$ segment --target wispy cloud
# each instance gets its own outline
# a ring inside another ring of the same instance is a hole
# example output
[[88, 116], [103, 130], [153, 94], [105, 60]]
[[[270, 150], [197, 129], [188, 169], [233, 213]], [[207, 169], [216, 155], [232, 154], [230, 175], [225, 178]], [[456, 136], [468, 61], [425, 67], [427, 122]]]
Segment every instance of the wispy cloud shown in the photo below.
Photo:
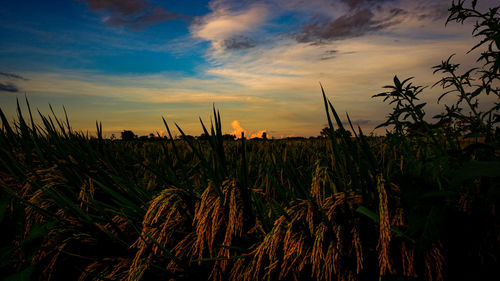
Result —
[[57, 72], [29, 73], [31, 80], [24, 82], [24, 88], [29, 92], [34, 94], [49, 93], [63, 94], [67, 96], [84, 95], [92, 96], [98, 95], [130, 102], [157, 103], [203, 103], [222, 102], [251, 103], [265, 104], [271, 101], [267, 98], [259, 96], [246, 91], [234, 92], [234, 83], [221, 79], [213, 80], [198, 78], [180, 77], [167, 73], [151, 75], [107, 75], [86, 71], [78, 71], [61, 70]]
[[87, 3], [92, 11], [105, 13], [104, 22], [110, 25], [121, 26], [127, 26], [133, 29], [139, 29], [151, 25], [179, 18], [181, 15], [170, 12], [159, 6], [154, 6], [150, 3], [144, 0], [86, 0]]
[[22, 76], [17, 74], [4, 72], [0, 72], [0, 76], [3, 76], [10, 79], [17, 79], [26, 81], [30, 79], [28, 79]]
[[400, 9], [394, 9], [389, 17], [381, 20], [376, 20], [375, 14], [370, 9], [363, 9], [350, 14], [344, 15], [333, 20], [329, 19], [318, 20], [303, 27], [298, 36], [297, 37], [297, 42], [310, 42], [321, 43], [326, 40], [334, 40], [350, 38], [360, 36], [366, 34], [367, 32], [380, 30], [399, 23], [402, 21], [396, 18], [396, 17], [405, 13], [405, 11]]
[[349, 7], [349, 8], [353, 10], [356, 9], [370, 5], [374, 4], [381, 3], [388, 0], [342, 0], [342, 2], [346, 3]]
[[[7, 92], [13, 92], [11, 93], [19, 92], [19, 89], [17, 85], [11, 82], [0, 82], [0, 91]], [[29, 79], [17, 74], [5, 72], [0, 72], [0, 77], [3, 77], [10, 80], [17, 80], [28, 81]]]
[[[427, 25], [435, 21], [439, 21], [443, 22], [448, 13], [447, 9], [449, 5], [449, 1], [431, 1], [427, 0], [419, 1], [398, 0], [394, 1], [384, 0], [345, 0], [340, 1], [348, 6], [343, 12], [330, 13], [330, 14], [319, 11], [315, 12], [309, 21], [306, 21], [296, 37], [298, 42], [304, 42], [323, 43], [334, 40], [346, 39], [370, 34], [392, 28], [402, 24], [421, 25], [425, 20]], [[338, 10], [343, 11], [340, 7]]]
[[16, 85], [15, 85], [11, 83], [5, 83], [5, 84], [0, 82], [0, 91], [9, 92], [14, 92], [12, 93], [19, 92], [19, 90]]
[[338, 51], [336, 50], [328, 50], [324, 52], [319, 59], [322, 60], [327, 60], [335, 58], [338, 53]]

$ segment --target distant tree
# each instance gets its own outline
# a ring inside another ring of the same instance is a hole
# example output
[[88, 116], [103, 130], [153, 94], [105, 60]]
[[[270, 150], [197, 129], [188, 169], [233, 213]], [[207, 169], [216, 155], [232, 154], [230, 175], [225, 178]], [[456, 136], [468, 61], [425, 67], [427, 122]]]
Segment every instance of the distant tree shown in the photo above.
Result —
[[146, 135], [142, 135], [144, 136], [140, 136], [139, 139], [139, 140], [143, 141], [148, 140], [148, 136]]
[[209, 135], [205, 133], [202, 133], [201, 135], [197, 137], [197, 139], [202, 140], [207, 140], [209, 139]]
[[344, 134], [349, 137], [353, 136], [352, 135], [351, 131], [347, 130], [343, 129], [345, 130], [343, 130], [339, 128], [334, 132], [338, 135]]
[[265, 132], [263, 132], [261, 137], [263, 140], [267, 140], [267, 133]]
[[179, 135], [174, 138], [177, 140], [186, 140], [184, 139], [194, 140], [195, 138], [194, 136], [190, 135]]
[[125, 130], [121, 132], [121, 139], [124, 140], [132, 140], [136, 138], [137, 136], [132, 132], [134, 131], [129, 130]]
[[[340, 129], [342, 128], [338, 128], [335, 130], [335, 134], [338, 136], [343, 135], [341, 134], [345, 134], [350, 137], [352, 136], [352, 135], [351, 131], [345, 130]], [[320, 137], [325, 138], [326, 138], [329, 136], [330, 132], [330, 128], [329, 127], [325, 127], [321, 130], [320, 135]]]
[[327, 138], [329, 136], [330, 132], [330, 131], [329, 127], [324, 127], [320, 132], [320, 137]]

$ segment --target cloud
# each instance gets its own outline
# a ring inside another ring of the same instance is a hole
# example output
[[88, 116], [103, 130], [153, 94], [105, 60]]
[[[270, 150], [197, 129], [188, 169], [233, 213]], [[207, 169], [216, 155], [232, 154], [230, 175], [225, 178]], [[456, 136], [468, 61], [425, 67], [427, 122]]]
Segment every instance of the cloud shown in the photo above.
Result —
[[133, 29], [140, 29], [144, 27], [179, 18], [181, 15], [170, 12], [159, 6], [154, 7], [148, 2], [144, 0], [86, 0], [87, 3], [92, 11], [109, 14], [103, 19], [107, 24], [115, 26], [127, 26]]
[[230, 38], [223, 41], [223, 45], [226, 50], [240, 50], [252, 48], [256, 46], [256, 42], [252, 39], [246, 36], [235, 36]]
[[126, 16], [134, 15], [150, 8], [150, 4], [148, 2], [140, 0], [87, 0], [89, 7], [94, 11], [111, 11], [118, 14]]
[[327, 60], [335, 58], [338, 52], [337, 50], [328, 50], [324, 52], [319, 59], [322, 60]]
[[6, 77], [10, 79], [17, 79], [26, 81], [28, 80], [30, 80], [26, 78], [16, 74], [4, 72], [0, 72], [0, 76], [2, 76]]
[[175, 19], [179, 17], [179, 15], [169, 12], [160, 7], [156, 7], [148, 13], [131, 18], [115, 17], [111, 17], [105, 21], [111, 25], [119, 26], [126, 25], [130, 26], [134, 29], [140, 29], [150, 25], [152, 25], [171, 20]]
[[[353, 125], [353, 126], [360, 125], [364, 125], [377, 123], [377, 121], [365, 119], [360, 119], [356, 120], [353, 120], [351, 121]], [[344, 121], [343, 123], [348, 124], [348, 121]]]
[[405, 11], [401, 9], [395, 9], [391, 10], [391, 16], [381, 20], [377, 20], [375, 15], [370, 9], [363, 9], [353, 13], [344, 15], [339, 17], [334, 20], [328, 18], [324, 19], [318, 20], [303, 27], [296, 39], [298, 42], [305, 43], [310, 42], [321, 43], [325, 41], [343, 39], [361, 36], [368, 32], [380, 30], [400, 22], [396, 17], [405, 13]]
[[[425, 21], [443, 19], [443, 13], [447, 13], [447, 1], [425, 0], [414, 2], [407, 0], [310, 0], [305, 6], [303, 0], [262, 0], [257, 3], [253, 1], [213, 0], [208, 4], [212, 12], [202, 17], [196, 18], [192, 23], [190, 29], [192, 37], [211, 42], [212, 49], [207, 52], [213, 51], [224, 54], [232, 50], [245, 50], [264, 45], [272, 45], [286, 37], [292, 38], [299, 43], [319, 43], [324, 44], [332, 41], [357, 37], [367, 35], [399, 25], [410, 18], [420, 24]], [[291, 16], [291, 20], [285, 23], [274, 20], [283, 18], [287, 18]]]
[[249, 35], [259, 29], [269, 18], [269, 6], [262, 4], [254, 4], [246, 9], [234, 10], [230, 9], [224, 5], [211, 5], [213, 12], [195, 20], [191, 27], [191, 32], [192, 36], [211, 42], [214, 49], [219, 50], [249, 48], [255, 46], [255, 42], [250, 39]]
[[19, 90], [16, 85], [15, 85], [11, 83], [5, 83], [5, 84], [0, 82], [0, 91], [9, 92], [14, 92], [12, 93], [19, 92]]
[[379, 3], [386, 1], [387, 0], [342, 0], [342, 2], [346, 3], [349, 7], [352, 10], [369, 5]]
[[[16, 93], [14, 92], [19, 92], [19, 90], [18, 86], [12, 83], [8, 82], [4, 83], [2, 82], [0, 82], [0, 91], [7, 92], [11, 92]], [[4, 72], [0, 72], [0, 76], [2, 76], [8, 79], [13, 80], [20, 80], [27, 81], [30, 80], [20, 75], [15, 74], [11, 73]]]
[[439, 21], [443, 24], [448, 15], [449, 1], [445, 0], [423, 0], [419, 1], [407, 0], [345, 0], [339, 1], [315, 0], [313, 8], [308, 11], [309, 18], [304, 20], [302, 26], [295, 37], [298, 42], [309, 43], [324, 43], [336, 40], [340, 40], [369, 35], [375, 32], [388, 30], [404, 24], [414, 27], [421, 25], [427, 25], [433, 22]]
[[231, 122], [231, 127], [232, 125], [233, 131], [229, 134], [237, 136], [236, 137], [236, 138], [240, 138], [243, 132], [245, 136], [248, 136], [247, 130], [243, 128], [238, 120], [235, 120]]
[[418, 6], [415, 15], [416, 15], [418, 20], [421, 21], [441, 21], [447, 18], [449, 14], [448, 7], [447, 3], [430, 3], [430, 4]]
[[246, 90], [234, 92], [234, 84], [221, 79], [213, 80], [176, 76], [170, 73], [151, 75], [105, 75], [88, 71], [80, 71], [62, 70], [58, 72], [33, 72], [29, 73], [30, 80], [23, 83], [23, 89], [34, 94], [41, 93], [62, 94], [67, 96], [82, 95], [93, 96], [97, 94], [111, 98], [118, 98], [123, 101], [149, 103], [181, 103], [200, 104], [205, 103], [209, 104], [213, 102], [222, 103], [265, 104], [270, 102], [269, 98], [262, 97]]
[[[379, 120], [365, 119], [357, 119], [355, 120], [351, 120], [351, 122], [353, 126], [355, 129], [359, 126], [369, 125], [373, 125], [375, 126], [383, 122]], [[342, 120], [341, 122], [345, 129], [350, 130], [350, 125], [348, 120]], [[324, 124], [325, 127], [328, 127], [328, 124]], [[334, 124], [335, 128], [337, 125], [338, 124]]]

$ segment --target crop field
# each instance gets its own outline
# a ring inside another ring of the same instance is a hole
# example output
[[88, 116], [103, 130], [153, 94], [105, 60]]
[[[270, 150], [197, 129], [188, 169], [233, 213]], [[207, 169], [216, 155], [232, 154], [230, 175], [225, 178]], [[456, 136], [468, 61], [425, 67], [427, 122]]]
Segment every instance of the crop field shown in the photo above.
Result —
[[[221, 115], [214, 107], [212, 124], [200, 123], [208, 139], [187, 138], [180, 127], [164, 119], [169, 137], [150, 141], [104, 139], [101, 124], [96, 123], [96, 136], [92, 137], [72, 129], [68, 116], [37, 114], [42, 121], [37, 125], [28, 100], [18, 103], [18, 118], [11, 123], [1, 110], [0, 152], [0, 277], [6, 280], [356, 280], [498, 280], [500, 260], [500, 164], [499, 102], [499, 13], [493, 9], [483, 15], [460, 6], [452, 6], [449, 22], [469, 17], [480, 22], [476, 33], [487, 47], [479, 71], [460, 73], [449, 58], [434, 69], [446, 76], [439, 83], [449, 95], [457, 95], [457, 101], [432, 123], [425, 118], [424, 105], [418, 99], [423, 89], [397, 77], [378, 96], [395, 107], [385, 123], [389, 132], [383, 137], [366, 136], [360, 128], [342, 122], [327, 94], [323, 92], [325, 118], [329, 123], [328, 137], [299, 140], [227, 140], [223, 137]], [[487, 93], [498, 98], [492, 108], [477, 107], [477, 99]], [[174, 129], [184, 137], [171, 137]]]

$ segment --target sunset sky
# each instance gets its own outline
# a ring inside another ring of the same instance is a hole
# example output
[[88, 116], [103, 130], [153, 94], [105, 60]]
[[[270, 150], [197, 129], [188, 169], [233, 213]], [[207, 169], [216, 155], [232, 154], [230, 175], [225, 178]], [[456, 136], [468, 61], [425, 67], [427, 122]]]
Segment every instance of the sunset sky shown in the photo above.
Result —
[[[474, 54], [464, 55], [478, 40], [471, 37], [472, 25], [445, 24], [451, 0], [330, 0], [218, 1], [89, 0], [39, 1], [3, 0], [0, 10], [0, 107], [12, 120], [15, 115], [16, 96], [24, 100], [25, 93], [32, 106], [44, 113], [49, 113], [49, 102], [59, 115], [64, 104], [74, 129], [95, 132], [95, 121], [102, 121], [106, 137], [128, 128], [140, 135], [163, 130], [162, 115], [172, 124], [176, 122], [189, 134], [200, 135], [199, 116], [209, 123], [213, 102], [221, 112], [224, 132], [231, 133], [238, 122], [250, 135], [266, 129], [268, 135], [277, 138], [289, 136], [317, 136], [326, 122], [319, 83], [323, 85], [328, 96], [343, 117], [347, 111], [352, 120], [369, 133], [390, 111], [390, 106], [370, 97], [382, 91], [383, 85], [391, 84], [394, 74], [403, 79], [414, 75], [416, 84], [429, 86], [439, 79], [430, 68], [454, 53], [458, 55], [456, 61], [471, 66], [476, 58]], [[425, 91], [425, 99], [429, 101], [428, 116], [438, 112], [441, 106], [436, 104], [439, 88]], [[478, 0], [480, 9], [493, 6], [496, 1]]]

